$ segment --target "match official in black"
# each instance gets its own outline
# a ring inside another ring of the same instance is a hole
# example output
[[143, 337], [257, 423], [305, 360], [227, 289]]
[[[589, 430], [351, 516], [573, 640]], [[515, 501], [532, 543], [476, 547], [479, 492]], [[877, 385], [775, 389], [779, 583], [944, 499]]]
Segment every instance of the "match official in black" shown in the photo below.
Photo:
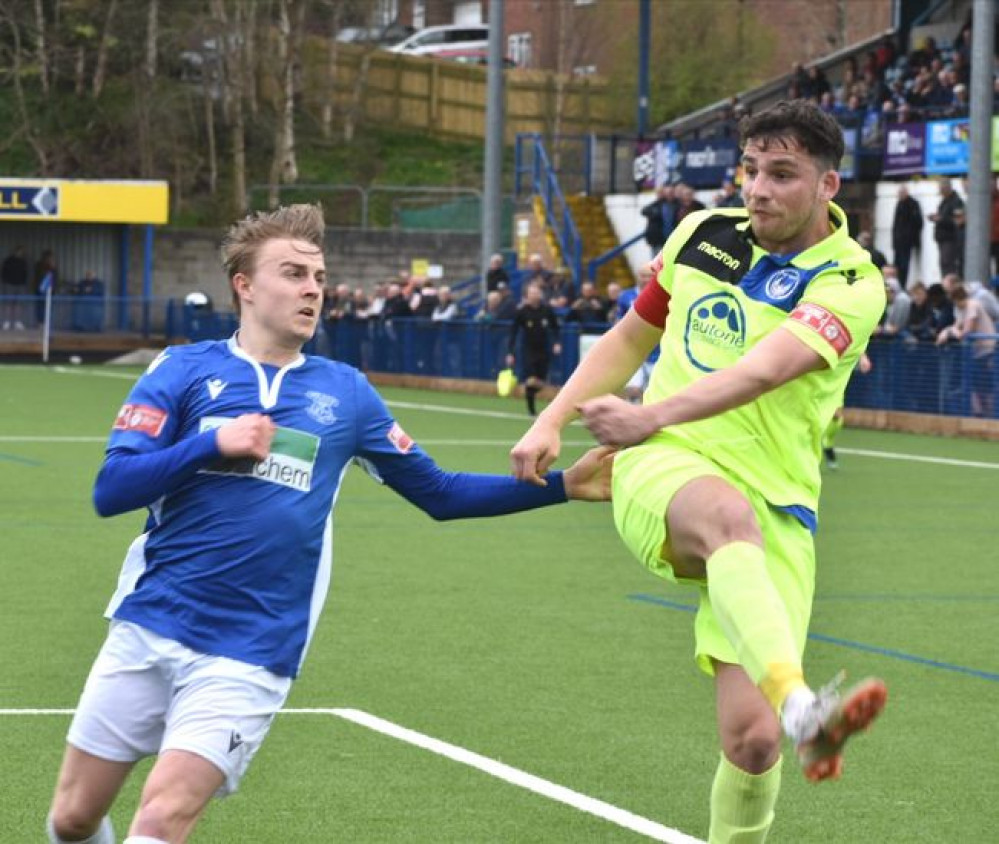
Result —
[[522, 331], [522, 356], [519, 375], [525, 383], [525, 395], [528, 411], [531, 416], [536, 416], [536, 397], [546, 381], [552, 355], [561, 354], [558, 319], [554, 311], [543, 299], [541, 287], [536, 283], [531, 283], [526, 288], [524, 301], [518, 309], [513, 320], [509, 341], [507, 365], [512, 368], [516, 361], [517, 341]]

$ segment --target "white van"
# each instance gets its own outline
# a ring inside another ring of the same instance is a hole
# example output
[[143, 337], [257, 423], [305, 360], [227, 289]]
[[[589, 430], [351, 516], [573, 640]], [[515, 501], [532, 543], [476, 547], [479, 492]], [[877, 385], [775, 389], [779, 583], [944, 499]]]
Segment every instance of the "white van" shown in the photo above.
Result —
[[389, 49], [394, 52], [400, 52], [412, 55], [432, 55], [442, 51], [488, 49], [489, 29], [487, 25], [446, 25], [425, 27]]

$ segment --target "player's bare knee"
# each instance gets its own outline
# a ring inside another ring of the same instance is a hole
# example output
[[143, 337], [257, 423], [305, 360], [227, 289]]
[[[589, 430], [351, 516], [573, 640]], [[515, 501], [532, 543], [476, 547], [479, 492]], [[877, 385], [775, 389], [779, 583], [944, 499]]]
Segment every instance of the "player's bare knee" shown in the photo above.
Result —
[[163, 793], [143, 801], [136, 815], [132, 830], [134, 834], [147, 836], [164, 840], [174, 840], [195, 821], [203, 807], [178, 795], [172, 795]]
[[705, 561], [718, 549], [733, 542], [742, 541], [762, 545], [762, 536], [753, 508], [743, 496], [733, 491], [728, 494], [703, 499], [698, 509], [696, 520], [689, 518], [682, 520], [674, 519], [675, 513], [668, 514], [668, 528], [678, 555], [698, 558]]
[[716, 548], [732, 542], [743, 541], [759, 544], [763, 541], [755, 513], [751, 505], [741, 494], [730, 494], [717, 498], [710, 506], [710, 513], [705, 515], [705, 521], [710, 524], [715, 535]]
[[85, 804], [69, 795], [57, 795], [50, 812], [49, 819], [52, 830], [60, 839], [69, 841], [84, 840], [94, 835], [99, 828], [103, 815]]
[[781, 735], [779, 727], [775, 719], [755, 719], [746, 722], [725, 736], [723, 748], [726, 756], [732, 763], [741, 769], [753, 774], [763, 773], [771, 768], [779, 756], [781, 743]]

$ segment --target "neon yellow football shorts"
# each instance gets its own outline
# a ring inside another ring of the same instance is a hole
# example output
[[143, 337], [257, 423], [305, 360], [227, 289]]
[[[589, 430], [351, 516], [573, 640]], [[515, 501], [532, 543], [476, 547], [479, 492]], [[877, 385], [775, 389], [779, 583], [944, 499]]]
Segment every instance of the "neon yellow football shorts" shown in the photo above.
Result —
[[674, 495], [686, 484], [700, 477], [711, 476], [723, 479], [743, 494], [753, 507], [764, 541], [766, 566], [786, 608], [800, 654], [804, 651], [814, 589], [814, 545], [811, 532], [793, 516], [773, 508], [755, 490], [748, 488], [712, 461], [665, 434], [621, 452], [615, 457], [612, 484], [612, 499], [615, 524], [619, 534], [631, 552], [656, 575], [675, 582], [695, 586], [699, 592], [699, 606], [695, 621], [695, 659], [702, 670], [713, 676], [712, 659], [738, 665], [737, 654], [718, 624], [711, 606], [705, 581], [678, 578], [674, 573], [669, 558], [670, 549], [665, 516]]

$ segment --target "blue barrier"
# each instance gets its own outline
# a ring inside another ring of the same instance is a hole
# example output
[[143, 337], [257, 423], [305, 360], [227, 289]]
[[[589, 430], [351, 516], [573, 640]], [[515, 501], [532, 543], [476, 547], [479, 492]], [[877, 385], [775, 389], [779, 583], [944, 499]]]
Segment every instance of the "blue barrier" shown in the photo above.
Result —
[[846, 391], [845, 402], [848, 407], [898, 411], [954, 416], [981, 416], [998, 419], [996, 406], [997, 380], [996, 350], [982, 355], [980, 344], [983, 338], [972, 338], [962, 343], [952, 343], [939, 347], [930, 342], [919, 342], [909, 339], [880, 340], [875, 337], [867, 351], [874, 367], [867, 375], [854, 374]]
[[[440, 322], [414, 318], [397, 318], [389, 321], [344, 319], [323, 324], [313, 343], [317, 352], [367, 371], [492, 381], [504, 367], [511, 329], [510, 321], [453, 320]], [[562, 384], [579, 363], [579, 325], [572, 322], [562, 325], [561, 336], [562, 353], [553, 358], [550, 376], [552, 383]]]
[[[305, 351], [324, 355], [367, 371], [492, 381], [504, 367], [511, 327], [508, 321], [455, 320], [440, 322], [409, 317], [387, 321], [344, 319], [324, 323]], [[867, 350], [874, 366], [868, 375], [854, 374], [846, 390], [845, 404], [849, 407], [953, 416], [980, 416], [999, 419], [999, 364], [995, 363], [999, 349], [982, 355], [982, 337], [938, 347], [932, 343], [903, 339], [874, 339]], [[553, 357], [548, 381], [562, 385], [580, 362], [580, 323], [564, 321], [561, 326], [561, 354]], [[237, 325], [235, 314], [213, 313], [184, 319], [185, 334], [192, 340], [230, 337]], [[587, 326], [587, 332], [601, 333], [609, 326]]]

